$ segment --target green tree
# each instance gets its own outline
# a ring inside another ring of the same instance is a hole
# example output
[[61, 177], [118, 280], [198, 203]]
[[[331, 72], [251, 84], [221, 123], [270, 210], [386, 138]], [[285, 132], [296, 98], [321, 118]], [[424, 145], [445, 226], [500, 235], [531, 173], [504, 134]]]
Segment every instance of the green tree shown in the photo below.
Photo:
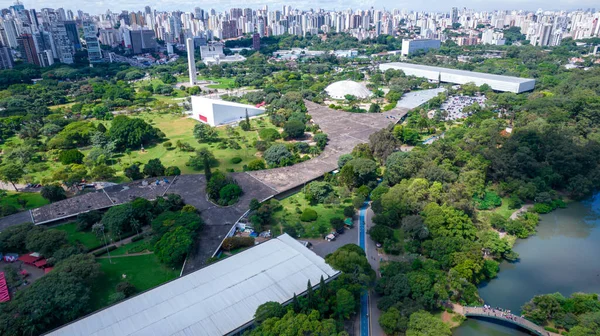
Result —
[[386, 226], [382, 225], [376, 225], [372, 227], [371, 227], [368, 232], [370, 236], [375, 242], [382, 243], [387, 239], [394, 239], [394, 233], [392, 229]]
[[408, 324], [408, 319], [402, 315], [400, 311], [397, 308], [393, 307], [386, 311], [380, 316], [378, 321], [380, 325], [386, 334], [387, 335], [398, 335], [402, 332], [406, 331]]
[[157, 130], [143, 120], [138, 118], [131, 118], [124, 116], [117, 116], [111, 121], [111, 126], [108, 132], [108, 137], [115, 142], [115, 144], [118, 149], [132, 148], [139, 148], [143, 145], [158, 140], [159, 134]]
[[135, 164], [133, 164], [125, 168], [124, 172], [126, 177], [130, 178], [132, 180], [138, 180], [143, 178], [144, 177], [142, 173], [140, 171], [139, 165]]
[[0, 167], [0, 178], [5, 181], [10, 182], [15, 190], [15, 191], [19, 191], [18, 190], [15, 184], [23, 177], [24, 173], [23, 168], [17, 165], [12, 163], [8, 163]]
[[287, 136], [288, 137], [292, 139], [296, 139], [300, 138], [304, 136], [305, 128], [305, 124], [301, 121], [293, 119], [289, 121], [284, 124], [284, 132]]
[[176, 166], [171, 166], [166, 168], [165, 173], [166, 176], [177, 176], [181, 175], [181, 170]]
[[270, 301], [260, 305], [257, 309], [254, 315], [254, 319], [257, 324], [261, 324], [264, 321], [270, 318], [280, 318], [284, 316], [286, 312], [286, 310], [281, 304], [277, 302]]
[[191, 232], [187, 229], [183, 227], [178, 227], [173, 230], [165, 234], [155, 245], [155, 252], [161, 261], [171, 266], [176, 266], [182, 263], [193, 244], [193, 241], [191, 237]]
[[336, 314], [341, 318], [345, 319], [349, 319], [351, 315], [356, 309], [356, 303], [353, 294], [345, 288], [342, 288], [337, 291], [336, 296]]
[[53, 253], [67, 243], [67, 233], [61, 230], [51, 229], [45, 230], [35, 230], [28, 234], [26, 240], [26, 248], [30, 251], [40, 252], [39, 253], [46, 257], [51, 257]]
[[165, 168], [161, 162], [160, 159], [156, 158], [157, 159], [152, 159], [148, 161], [149, 162], [144, 165], [143, 171], [144, 175], [150, 177], [154, 177], [163, 176], [165, 172]]
[[267, 163], [271, 166], [276, 167], [280, 166], [284, 166], [291, 162], [292, 158], [292, 155], [285, 145], [281, 144], [275, 144], [270, 147], [265, 151], [263, 156]]
[[22, 252], [27, 252], [26, 245], [26, 239], [28, 234], [36, 229], [32, 223], [25, 223], [17, 225], [11, 226], [4, 229], [0, 232], [0, 251], [15, 252], [19, 253]]
[[54, 202], [66, 199], [67, 197], [65, 191], [62, 187], [57, 184], [50, 184], [42, 187], [40, 191], [41, 196], [51, 202]]
[[201, 123], [194, 125], [193, 133], [195, 138], [197, 139], [199, 143], [203, 143], [216, 141], [218, 138], [218, 133], [216, 129], [207, 124]]
[[73, 164], [80, 164], [83, 162], [84, 154], [79, 151], [80, 150], [74, 149], [67, 149], [69, 150], [64, 150], [60, 152], [59, 156], [59, 160], [62, 164], [66, 165]]
[[411, 314], [406, 333], [407, 336], [449, 336], [452, 334], [449, 326], [436, 317], [425, 311], [419, 311]]

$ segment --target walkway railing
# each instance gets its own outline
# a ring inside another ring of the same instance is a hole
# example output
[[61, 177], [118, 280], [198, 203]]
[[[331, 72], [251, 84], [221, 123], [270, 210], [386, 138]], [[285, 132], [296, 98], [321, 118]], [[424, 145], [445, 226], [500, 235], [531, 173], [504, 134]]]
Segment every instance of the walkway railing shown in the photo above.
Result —
[[557, 335], [546, 330], [542, 327], [534, 323], [519, 316], [498, 309], [482, 307], [463, 307], [463, 315], [467, 317], [485, 317], [507, 322], [518, 326], [526, 329], [536, 335], [543, 336]]

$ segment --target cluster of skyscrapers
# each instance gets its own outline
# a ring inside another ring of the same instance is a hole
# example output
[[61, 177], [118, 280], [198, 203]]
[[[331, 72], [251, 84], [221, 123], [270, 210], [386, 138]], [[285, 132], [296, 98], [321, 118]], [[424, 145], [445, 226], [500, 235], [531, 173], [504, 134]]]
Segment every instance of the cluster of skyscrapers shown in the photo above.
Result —
[[[76, 18], [71, 10], [44, 8], [38, 11], [34, 9], [26, 9], [24, 5], [18, 1], [7, 9], [1, 9], [0, 26], [0, 41], [3, 50], [0, 54], [6, 55], [6, 48], [18, 50], [21, 58], [27, 62], [43, 67], [51, 65], [56, 61], [67, 64], [73, 63], [75, 52], [85, 49], [87, 50], [89, 63], [102, 62], [102, 55], [97, 37], [96, 26], [89, 16], [85, 16], [80, 10]], [[12, 53], [8, 53], [11, 59], [7, 60], [4, 56], [0, 64], [4, 68], [12, 67]], [[83, 38], [80, 38], [79, 30], [80, 26], [83, 30]]]
[[[71, 10], [44, 8], [40, 10], [27, 9], [18, 0], [14, 5], [0, 11], [0, 67], [6, 67], [8, 56], [18, 55], [25, 61], [46, 67], [54, 62], [73, 63], [73, 54], [85, 47], [90, 63], [103, 61], [100, 44], [110, 47], [125, 47], [133, 54], [157, 51], [159, 47], [157, 40], [165, 41], [168, 50], [173, 50], [173, 45], [184, 45], [189, 37], [194, 40], [195, 49], [217, 39], [224, 40], [247, 35], [253, 35], [253, 49], [260, 48], [260, 37], [287, 34], [302, 36], [333, 32], [346, 32], [359, 39], [372, 38], [385, 34], [418, 41], [413, 45], [425, 44], [429, 46], [451, 39], [460, 45], [486, 44], [501, 45], [505, 42], [503, 31], [509, 27], [519, 27], [521, 32], [533, 45], [546, 46], [558, 45], [564, 37], [579, 39], [600, 36], [600, 13], [593, 9], [573, 11], [478, 11], [454, 8], [449, 12], [416, 12], [403, 9], [383, 10], [379, 9], [330, 11], [322, 9], [301, 10], [285, 4], [281, 9], [271, 9], [267, 6], [258, 9], [246, 8], [234, 8], [219, 12], [213, 9], [207, 10], [198, 7], [190, 11], [158, 11], [147, 6], [143, 10], [115, 12], [108, 10], [103, 14], [91, 15], [78, 10], [76, 14]], [[446, 34], [451, 28], [454, 34]]]

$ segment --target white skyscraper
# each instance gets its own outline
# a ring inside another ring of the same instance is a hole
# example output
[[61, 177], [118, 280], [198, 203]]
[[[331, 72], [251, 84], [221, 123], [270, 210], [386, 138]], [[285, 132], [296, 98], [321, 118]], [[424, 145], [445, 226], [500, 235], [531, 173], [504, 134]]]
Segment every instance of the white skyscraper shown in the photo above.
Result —
[[196, 83], [196, 70], [195, 61], [194, 50], [195, 52], [194, 44], [194, 40], [191, 38], [187, 38], [186, 43], [188, 58], [188, 64], [189, 72], [190, 84], [193, 85]]

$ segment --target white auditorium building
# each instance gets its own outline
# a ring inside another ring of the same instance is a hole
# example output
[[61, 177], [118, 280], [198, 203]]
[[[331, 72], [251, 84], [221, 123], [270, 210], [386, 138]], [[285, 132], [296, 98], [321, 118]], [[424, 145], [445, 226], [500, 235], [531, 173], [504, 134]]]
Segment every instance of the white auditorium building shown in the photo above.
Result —
[[198, 96], [191, 96], [192, 108], [192, 118], [212, 126], [216, 126], [238, 122], [244, 120], [247, 112], [249, 117], [255, 116], [265, 113], [265, 108], [258, 108], [254, 106], [221, 100], [217, 100]]

